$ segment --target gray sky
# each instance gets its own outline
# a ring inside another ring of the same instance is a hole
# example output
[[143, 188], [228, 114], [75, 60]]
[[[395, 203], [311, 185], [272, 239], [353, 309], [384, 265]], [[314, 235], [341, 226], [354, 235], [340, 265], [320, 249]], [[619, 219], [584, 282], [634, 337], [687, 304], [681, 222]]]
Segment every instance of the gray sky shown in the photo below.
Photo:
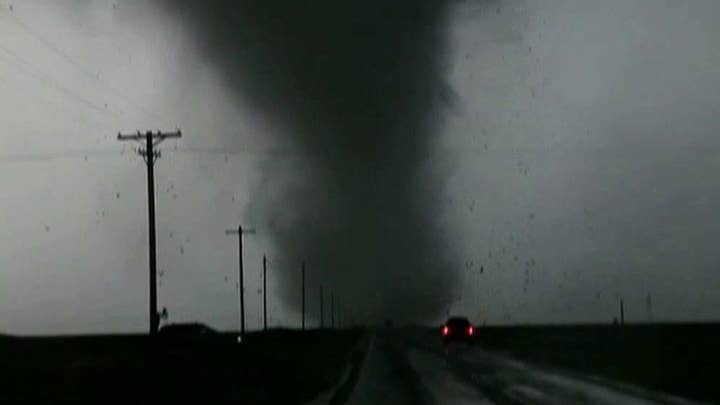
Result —
[[[720, 9], [716, 1], [591, 0], [462, 2], [452, 8], [445, 78], [457, 99], [434, 131], [432, 152], [419, 173], [442, 174], [442, 189], [431, 191], [436, 201], [427, 214], [460, 264], [453, 269], [460, 281], [454, 302], [437, 305], [490, 323], [608, 321], [615, 315], [618, 295], [625, 299], [628, 320], [647, 320], [646, 296], [651, 293], [653, 318], [669, 320], [717, 319], [720, 281], [715, 245], [720, 227], [712, 209], [720, 198], [713, 176], [718, 171], [720, 33], [714, 21]], [[248, 214], [256, 190], [281, 195], [314, 164], [300, 156], [272, 152], [298, 149], [292, 134], [266, 111], [258, 112], [252, 100], [229, 91], [225, 73], [209, 61], [193, 25], [157, 4], [103, 1], [4, 1], [0, 2], [0, 214], [0, 330], [15, 333], [61, 333], [146, 330], [147, 294], [145, 172], [141, 159], [114, 138], [119, 130], [182, 128], [185, 138], [163, 144], [164, 155], [157, 165], [159, 294], [161, 307], [167, 305], [172, 321], [198, 319], [218, 328], [236, 328], [236, 241], [223, 235], [225, 227], [263, 221]], [[246, 239], [249, 326], [259, 324], [258, 289], [261, 254], [269, 252], [272, 266], [293, 267], [272, 258], [277, 244], [264, 232]], [[271, 323], [297, 323], [297, 314], [271, 299]], [[279, 164], [282, 180], [268, 180], [267, 161]]]

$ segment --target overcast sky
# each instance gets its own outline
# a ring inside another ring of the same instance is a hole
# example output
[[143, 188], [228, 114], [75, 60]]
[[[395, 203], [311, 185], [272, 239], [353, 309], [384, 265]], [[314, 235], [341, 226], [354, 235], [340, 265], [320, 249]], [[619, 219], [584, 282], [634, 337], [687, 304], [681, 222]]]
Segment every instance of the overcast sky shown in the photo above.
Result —
[[[720, 4], [712, 0], [511, 0], [457, 2], [449, 9], [440, 60], [449, 103], [434, 111], [430, 152], [413, 173], [433, 176], [433, 204], [423, 214], [433, 225], [443, 254], [451, 253], [455, 265], [436, 271], [453, 273], [452, 292], [425, 321], [434, 322], [447, 313], [465, 313], [478, 323], [611, 322], [622, 296], [629, 321], [717, 319], [720, 305], [717, 243], [720, 221], [714, 209], [720, 201], [715, 173], [720, 169], [720, 30], [715, 22]], [[208, 37], [196, 25], [164, 3], [95, 0], [0, 1], [0, 330], [11, 333], [73, 333], [147, 330], [147, 227], [144, 165], [131, 146], [115, 140], [118, 130], [183, 129], [183, 139], [165, 141], [157, 168], [159, 307], [167, 307], [172, 321], [199, 320], [221, 329], [237, 328], [237, 241], [223, 233], [240, 222], [258, 225], [258, 234], [246, 238], [248, 326], [258, 327], [261, 254], [269, 254], [270, 325], [297, 325], [297, 309], [274, 295], [282, 281], [275, 277], [298, 267], [277, 253], [279, 241], [261, 227], [271, 218], [292, 215], [290, 200], [281, 212], [256, 214], [257, 191], [280, 196], [314, 171], [315, 160], [302, 154], [304, 144], [253, 97], [230, 86], [227, 69], [207, 55]], [[362, 301], [361, 294], [345, 305], [378, 309]], [[413, 268], [398, 268], [396, 274], [413, 275]], [[308, 307], [317, 313], [314, 291]], [[363, 273], [354, 273], [353, 282], [363, 282]]]

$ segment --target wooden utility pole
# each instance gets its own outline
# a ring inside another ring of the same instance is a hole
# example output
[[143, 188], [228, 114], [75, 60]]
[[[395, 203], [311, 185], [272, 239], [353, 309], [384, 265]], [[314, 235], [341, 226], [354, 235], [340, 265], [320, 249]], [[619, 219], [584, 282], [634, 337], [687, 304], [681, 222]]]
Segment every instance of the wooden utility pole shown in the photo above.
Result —
[[305, 263], [303, 260], [301, 270], [301, 276], [302, 280], [301, 285], [302, 290], [301, 295], [301, 309], [302, 313], [301, 318], [301, 324], [302, 330], [305, 330]]
[[324, 301], [323, 292], [323, 288], [321, 284], [319, 289], [320, 293], [320, 301], [319, 299], [320, 305], [320, 329], [324, 328], [324, 304], [323, 299]]
[[242, 225], [238, 225], [237, 229], [225, 230], [226, 235], [237, 235], [238, 237], [239, 274], [239, 295], [240, 329], [240, 338], [244, 337], [245, 331], [245, 319], [244, 296], [244, 280], [243, 257], [243, 234], [254, 234], [256, 229], [243, 229]]
[[145, 148], [139, 148], [138, 152], [143, 158], [146, 163], [147, 169], [148, 218], [149, 261], [149, 321], [150, 325], [149, 330], [150, 335], [155, 335], [159, 327], [160, 315], [157, 310], [157, 277], [155, 207], [154, 174], [154, 163], [161, 156], [160, 151], [155, 152], [154, 148], [167, 138], [180, 138], [182, 135], [180, 130], [173, 132], [156, 132], [148, 131], [143, 135], [139, 130], [137, 133], [127, 134], [118, 133], [117, 139], [121, 141], [145, 141]]
[[266, 275], [267, 265], [267, 260], [265, 255], [263, 255], [263, 328], [264, 332], [267, 332], [267, 279]]

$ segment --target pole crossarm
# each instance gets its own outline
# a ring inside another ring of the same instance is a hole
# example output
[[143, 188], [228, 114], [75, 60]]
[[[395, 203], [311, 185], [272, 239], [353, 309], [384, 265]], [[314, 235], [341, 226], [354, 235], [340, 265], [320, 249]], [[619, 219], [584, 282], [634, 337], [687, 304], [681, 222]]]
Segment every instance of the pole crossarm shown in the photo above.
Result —
[[[117, 139], [123, 141], [145, 141], [147, 137], [147, 133], [150, 133], [153, 140], [158, 143], [165, 139], [172, 138], [178, 138], [182, 137], [182, 132], [179, 130], [170, 132], [156, 131], [157, 132], [148, 131], [144, 133], [140, 131], [135, 132], [131, 133], [118, 133]], [[158, 145], [155, 142], [154, 145]]]

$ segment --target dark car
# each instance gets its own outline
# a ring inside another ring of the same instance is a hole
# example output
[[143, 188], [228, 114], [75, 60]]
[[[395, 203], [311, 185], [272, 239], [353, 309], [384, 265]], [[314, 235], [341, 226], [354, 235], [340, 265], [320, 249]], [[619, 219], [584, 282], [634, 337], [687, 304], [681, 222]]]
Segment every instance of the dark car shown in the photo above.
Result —
[[468, 344], [472, 344], [475, 333], [475, 329], [467, 318], [463, 317], [453, 317], [448, 319], [444, 325], [441, 328], [440, 332], [443, 339], [443, 344], [446, 345], [454, 341], [464, 342]]

